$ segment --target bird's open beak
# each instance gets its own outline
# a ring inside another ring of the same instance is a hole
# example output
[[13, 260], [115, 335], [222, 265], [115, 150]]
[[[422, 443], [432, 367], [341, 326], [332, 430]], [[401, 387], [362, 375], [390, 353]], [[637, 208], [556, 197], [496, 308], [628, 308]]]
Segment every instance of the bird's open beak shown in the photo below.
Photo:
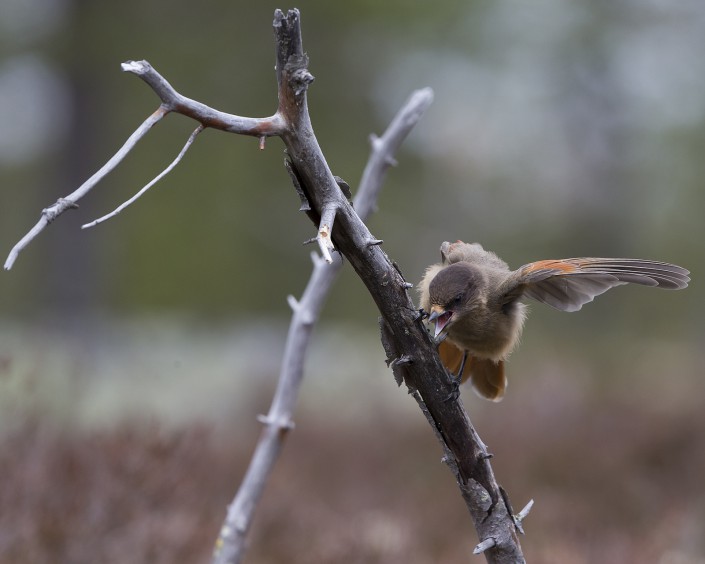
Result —
[[428, 320], [431, 321], [435, 321], [435, 329], [434, 338], [437, 338], [438, 336], [443, 330], [450, 320], [453, 314], [453, 311], [446, 311], [441, 307], [436, 304], [432, 305], [430, 314]]

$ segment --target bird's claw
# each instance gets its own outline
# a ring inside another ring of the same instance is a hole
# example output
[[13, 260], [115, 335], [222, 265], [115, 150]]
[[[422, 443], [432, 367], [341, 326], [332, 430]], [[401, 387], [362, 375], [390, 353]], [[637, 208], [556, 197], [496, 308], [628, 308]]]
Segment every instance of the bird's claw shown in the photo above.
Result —
[[430, 314], [423, 309], [424, 308], [419, 308], [418, 313], [417, 311], [417, 316], [415, 319], [415, 321], [423, 320], [429, 317]]
[[444, 402], [457, 401], [460, 395], [460, 390], [461, 378], [454, 376], [451, 379], [452, 390], [444, 400]]
[[455, 401], [457, 400], [460, 394], [460, 386], [462, 382], [462, 378], [468, 356], [467, 350], [465, 351], [457, 374], [451, 374], [451, 380], [452, 390], [450, 394], [443, 400], [447, 402], [452, 400]]

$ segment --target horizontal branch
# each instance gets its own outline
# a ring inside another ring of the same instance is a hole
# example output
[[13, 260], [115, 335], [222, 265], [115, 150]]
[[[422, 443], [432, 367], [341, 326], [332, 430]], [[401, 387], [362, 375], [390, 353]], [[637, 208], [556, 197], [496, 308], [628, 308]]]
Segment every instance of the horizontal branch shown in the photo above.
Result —
[[184, 115], [200, 122], [203, 126], [238, 134], [254, 136], [258, 138], [281, 135], [286, 127], [286, 123], [278, 113], [266, 118], [257, 118], [243, 117], [216, 110], [202, 103], [186, 97], [178, 93], [165, 78], [154, 69], [148, 61], [127, 61], [121, 65], [123, 71], [133, 73], [150, 86], [160, 99], [163, 105], [171, 111]]

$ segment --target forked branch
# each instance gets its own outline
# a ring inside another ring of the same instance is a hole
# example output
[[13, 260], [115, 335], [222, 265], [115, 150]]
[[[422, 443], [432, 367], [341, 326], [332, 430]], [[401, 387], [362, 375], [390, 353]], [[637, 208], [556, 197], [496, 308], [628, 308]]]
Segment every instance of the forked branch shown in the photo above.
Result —
[[[260, 139], [260, 146], [263, 138], [282, 135], [286, 124], [278, 112], [267, 118], [255, 118], [243, 117], [216, 110], [202, 103], [190, 99], [180, 94], [146, 61], [129, 61], [122, 64], [122, 69], [139, 77], [153, 89], [161, 101], [160, 107], [140, 125], [113, 157], [76, 190], [43, 210], [37, 223], [11, 250], [4, 265], [5, 270], [11, 270], [20, 252], [53, 221], [66, 210], [78, 207], [77, 203], [114, 169], [146, 134], [151, 128], [170, 112], [180, 113], [195, 120], [202, 125], [197, 132], [207, 127], [244, 135], [254, 136]], [[176, 162], [171, 165], [151, 183], [142, 192], [166, 174], [181, 158], [177, 158]], [[121, 206], [113, 215], [120, 212], [125, 206]], [[98, 223], [109, 217], [105, 217], [93, 223]], [[191, 138], [185, 148], [190, 146]]]

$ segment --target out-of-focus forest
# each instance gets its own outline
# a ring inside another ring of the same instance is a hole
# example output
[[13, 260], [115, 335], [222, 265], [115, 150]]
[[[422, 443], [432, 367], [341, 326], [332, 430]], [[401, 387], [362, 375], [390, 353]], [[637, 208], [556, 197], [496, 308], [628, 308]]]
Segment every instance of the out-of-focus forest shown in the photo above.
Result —
[[[494, 454], [493, 468], [517, 508], [536, 499], [522, 542], [529, 563], [705, 563], [705, 418], [703, 260], [705, 233], [705, 4], [695, 0], [594, 2], [519, 1], [347, 2], [300, 0], [304, 40], [315, 79], [308, 98], [314, 128], [331, 168], [354, 188], [368, 157], [370, 132], [381, 133], [413, 88], [431, 86], [435, 103], [407, 141], [390, 173], [370, 227], [410, 281], [418, 280], [444, 240], [480, 241], [515, 267], [532, 260], [573, 256], [631, 256], [676, 262], [692, 270], [693, 283], [685, 292], [619, 287], [573, 315], [533, 304], [521, 348], [509, 361], [509, 392], [504, 402], [489, 405], [465, 389], [462, 397], [481, 436]], [[205, 562], [258, 435], [257, 413], [265, 412], [276, 382], [289, 315], [286, 296], [301, 294], [309, 273], [312, 230], [283, 167], [283, 144], [273, 138], [261, 152], [256, 140], [206, 130], [176, 169], [133, 206], [105, 224], [83, 232], [79, 226], [112, 210], [155, 176], [176, 156], [195, 124], [176, 114], [161, 122], [99, 187], [47, 229], [0, 279], [0, 563]], [[147, 59], [184, 95], [238, 115], [267, 116], [277, 109], [271, 20], [277, 2], [171, 1], [3, 0], [0, 4], [0, 242], [6, 251], [37, 221], [41, 209], [72, 191], [105, 162], [159, 103], [150, 88], [118, 67], [126, 59]], [[467, 562], [477, 538], [437, 444], [416, 405], [394, 383], [378, 339], [376, 308], [349, 266], [330, 297], [314, 338], [293, 432], [254, 523], [249, 563]]]

